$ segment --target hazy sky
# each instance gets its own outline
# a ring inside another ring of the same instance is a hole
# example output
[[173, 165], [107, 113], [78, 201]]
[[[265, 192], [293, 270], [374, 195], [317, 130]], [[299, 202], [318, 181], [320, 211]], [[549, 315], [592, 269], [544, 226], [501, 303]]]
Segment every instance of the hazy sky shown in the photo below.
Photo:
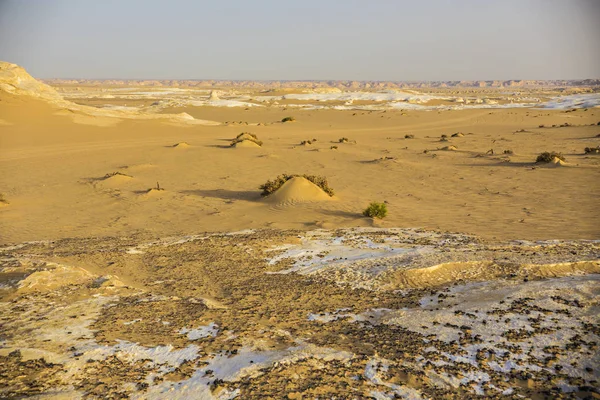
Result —
[[293, 79], [392, 80], [562, 79], [600, 78], [600, 0], [479, 0], [429, 1], [373, 0], [232, 0], [228, 1], [160, 0], [0, 0], [0, 59], [22, 65], [35, 77], [178, 79]]

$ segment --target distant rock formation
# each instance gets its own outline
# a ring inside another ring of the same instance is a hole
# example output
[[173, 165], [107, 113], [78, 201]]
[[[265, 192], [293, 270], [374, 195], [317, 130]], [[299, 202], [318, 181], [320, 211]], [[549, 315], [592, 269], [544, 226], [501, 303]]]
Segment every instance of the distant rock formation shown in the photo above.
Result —
[[33, 78], [25, 69], [15, 64], [0, 61], [0, 96], [3, 92], [10, 95], [21, 96], [27, 96], [39, 99], [55, 106], [58, 110], [57, 114], [69, 115], [75, 122], [99, 125], [107, 125], [107, 120], [116, 122], [120, 119], [154, 119], [167, 120], [184, 124], [211, 125], [219, 125], [220, 123], [213, 121], [198, 120], [185, 113], [175, 114], [162, 114], [153, 112], [152, 108], [128, 110], [116, 109], [105, 109], [77, 104], [64, 99], [54, 88]]
[[470, 81], [341, 81], [298, 81], [294, 80], [280, 81], [260, 81], [244, 80], [240, 81], [226, 80], [100, 80], [78, 79], [48, 79], [46, 83], [55, 84], [118, 86], [180, 87], [216, 88], [233, 87], [241, 87], [253, 89], [299, 89], [322, 90], [324, 94], [329, 90], [387, 90], [411, 88], [507, 88], [556, 88], [585, 87], [596, 88], [600, 87], [600, 79], [562, 80], [490, 80], [482, 81], [478, 80]]
[[15, 95], [25, 95], [40, 98], [54, 103], [66, 102], [58, 92], [54, 88], [35, 79], [28, 74], [25, 69], [15, 64], [0, 61], [0, 90]]

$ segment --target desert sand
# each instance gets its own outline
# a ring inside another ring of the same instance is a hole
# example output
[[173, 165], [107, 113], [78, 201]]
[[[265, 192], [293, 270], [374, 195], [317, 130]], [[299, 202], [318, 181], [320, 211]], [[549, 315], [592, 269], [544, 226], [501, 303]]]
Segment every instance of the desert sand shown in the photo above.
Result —
[[[583, 149], [599, 146], [600, 97], [595, 87], [521, 88], [513, 95], [507, 88], [395, 89], [391, 91], [290, 88], [285, 90], [228, 86], [211, 89], [138, 87], [119, 82], [39, 82], [14, 64], [0, 63], [0, 308], [0, 396], [54, 398], [409, 398], [469, 398], [473, 396], [521, 398], [598, 397], [600, 258], [600, 155]], [[334, 192], [332, 197], [304, 177], [294, 177], [269, 196], [262, 196], [259, 186], [281, 174], [323, 175]], [[371, 201], [386, 202], [389, 214], [382, 221], [361, 215]], [[548, 163], [535, 162], [542, 152], [561, 152]]]

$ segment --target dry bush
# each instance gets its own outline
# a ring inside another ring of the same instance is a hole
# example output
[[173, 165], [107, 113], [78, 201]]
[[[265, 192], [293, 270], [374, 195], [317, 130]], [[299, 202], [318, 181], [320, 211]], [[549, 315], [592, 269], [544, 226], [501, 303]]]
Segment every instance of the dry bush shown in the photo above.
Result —
[[[263, 142], [258, 139], [256, 135], [248, 133], [241, 133], [241, 134], [231, 141], [230, 146], [232, 147], [234, 146], [238, 143], [240, 143], [246, 140], [249, 141], [253, 142], [260, 146], [262, 146]], [[247, 136], [242, 136], [245, 135]]]
[[275, 192], [289, 180], [295, 177], [303, 177], [319, 187], [326, 193], [330, 196], [334, 196], [334, 191], [329, 185], [326, 177], [314, 175], [310, 175], [286, 174], [282, 174], [271, 180], [269, 180], [258, 188], [262, 190], [261, 196], [267, 196]]
[[557, 158], [562, 161], [566, 161], [565, 160], [564, 156], [560, 153], [554, 152], [555, 151], [551, 152], [544, 152], [537, 156], [536, 161], [538, 163], [548, 163], [552, 162], [554, 158]]

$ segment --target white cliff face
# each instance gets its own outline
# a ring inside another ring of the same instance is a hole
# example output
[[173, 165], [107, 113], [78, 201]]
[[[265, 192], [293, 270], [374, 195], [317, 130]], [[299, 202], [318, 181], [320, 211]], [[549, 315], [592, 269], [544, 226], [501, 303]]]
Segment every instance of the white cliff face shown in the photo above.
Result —
[[43, 100], [59, 108], [76, 112], [71, 116], [76, 123], [111, 125], [110, 121], [99, 121], [98, 117], [107, 118], [115, 123], [122, 119], [158, 119], [185, 124], [210, 125], [220, 125], [214, 121], [196, 120], [186, 113], [176, 114], [156, 114], [152, 110], [130, 109], [105, 109], [77, 104], [64, 99], [54, 88], [35, 79], [23, 68], [15, 64], [0, 61], [0, 91], [19, 96], [29, 96]]
[[23, 68], [15, 64], [0, 61], [0, 90], [16, 95], [24, 95], [41, 98], [47, 100], [55, 102], [64, 102], [64, 100], [58, 92], [50, 86], [39, 81], [34, 78]]

